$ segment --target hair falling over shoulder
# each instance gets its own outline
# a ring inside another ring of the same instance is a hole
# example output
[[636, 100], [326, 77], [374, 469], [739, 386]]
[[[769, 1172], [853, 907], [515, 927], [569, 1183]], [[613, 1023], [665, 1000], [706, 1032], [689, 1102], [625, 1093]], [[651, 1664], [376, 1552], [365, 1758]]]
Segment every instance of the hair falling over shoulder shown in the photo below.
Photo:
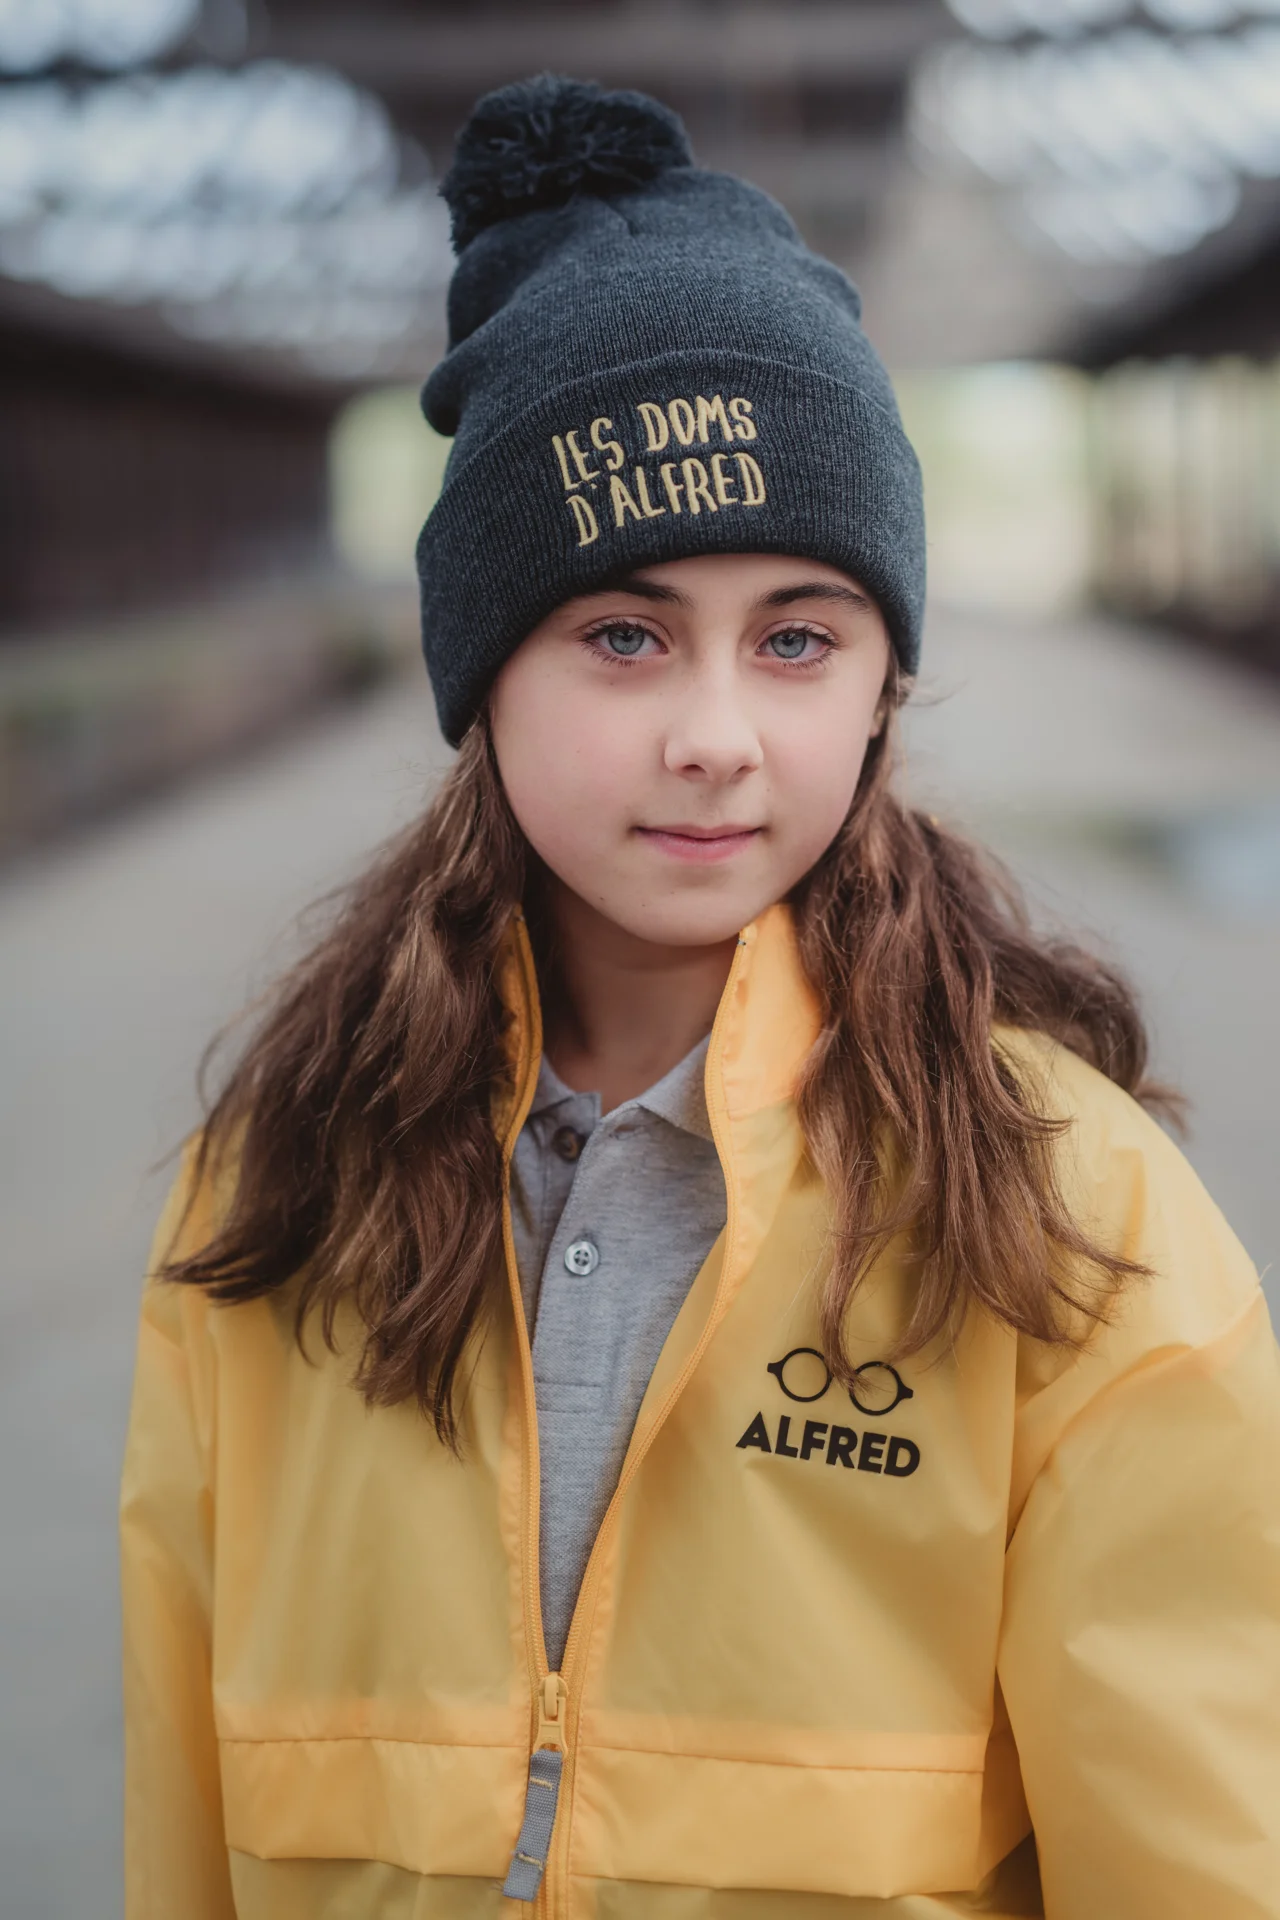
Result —
[[[340, 1308], [353, 1307], [365, 1332], [356, 1383], [373, 1404], [416, 1400], [446, 1442], [455, 1443], [458, 1369], [502, 1279], [501, 1153], [492, 1122], [494, 1100], [509, 1073], [497, 973], [505, 936], [528, 880], [526, 846], [505, 799], [484, 722], [475, 724], [428, 810], [347, 893], [326, 937], [281, 983], [209, 1112], [194, 1170], [229, 1169], [228, 1198], [216, 1236], [193, 1255], [167, 1264], [161, 1275], [234, 1303], [289, 1287], [299, 1340], [313, 1315], [332, 1346]], [[892, 784], [894, 718], [871, 751], [843, 831], [792, 895], [800, 952], [823, 1009], [823, 1029], [797, 1094], [808, 1150], [831, 1195], [834, 1252], [821, 1303], [824, 1347], [837, 1378], [851, 1377], [841, 1345], [847, 1307], [865, 1273], [890, 1240], [904, 1235], [918, 1270], [914, 1309], [898, 1352], [911, 1353], [959, 1326], [974, 1305], [1040, 1341], [1076, 1343], [1119, 1283], [1141, 1270], [1090, 1241], [1066, 1208], [1054, 1175], [1055, 1122], [1035, 1114], [991, 1035], [999, 1025], [1051, 1035], [1149, 1105], [1169, 1107], [1172, 1097], [1146, 1080], [1147, 1039], [1134, 997], [1122, 977], [1083, 950], [1034, 933], [1013, 882], [985, 853], [899, 801]]]

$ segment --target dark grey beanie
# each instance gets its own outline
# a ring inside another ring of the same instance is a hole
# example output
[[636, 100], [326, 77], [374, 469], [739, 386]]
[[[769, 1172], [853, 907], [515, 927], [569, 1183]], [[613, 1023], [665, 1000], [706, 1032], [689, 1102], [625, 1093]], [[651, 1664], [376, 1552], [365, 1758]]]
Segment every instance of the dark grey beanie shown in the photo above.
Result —
[[638, 566], [709, 552], [768, 552], [819, 558], [855, 576], [877, 599], [903, 669], [916, 671], [924, 597], [925, 548], [920, 476], [884, 367], [860, 328], [860, 297], [838, 268], [810, 252], [779, 205], [739, 179], [695, 168], [681, 121], [648, 97], [545, 76], [485, 96], [464, 128], [443, 191], [451, 207], [458, 261], [449, 293], [449, 350], [423, 388], [423, 411], [436, 430], [455, 437], [441, 492], [418, 543], [424, 649], [444, 735], [455, 745], [480, 709], [497, 670], [542, 619], [564, 601]]

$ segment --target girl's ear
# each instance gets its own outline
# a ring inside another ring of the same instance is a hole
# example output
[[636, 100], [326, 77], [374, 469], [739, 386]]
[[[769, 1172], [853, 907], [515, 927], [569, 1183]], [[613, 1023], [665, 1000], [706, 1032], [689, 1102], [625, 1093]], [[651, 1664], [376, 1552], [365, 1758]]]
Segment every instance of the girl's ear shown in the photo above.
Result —
[[877, 739], [883, 734], [892, 714], [900, 703], [900, 697], [898, 679], [891, 666], [874, 713], [870, 738]]
[[892, 713], [904, 704], [912, 684], [910, 678], [902, 673], [895, 655], [891, 653], [885, 679], [873, 719], [870, 738], [875, 739], [882, 735]]

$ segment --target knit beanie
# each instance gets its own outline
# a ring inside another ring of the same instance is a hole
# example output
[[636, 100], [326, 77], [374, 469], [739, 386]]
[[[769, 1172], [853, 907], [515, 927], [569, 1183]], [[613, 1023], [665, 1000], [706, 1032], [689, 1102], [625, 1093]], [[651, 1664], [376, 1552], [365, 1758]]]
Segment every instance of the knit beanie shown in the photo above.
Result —
[[697, 168], [680, 119], [648, 97], [546, 75], [486, 95], [463, 128], [443, 191], [450, 207], [457, 262], [448, 297], [449, 350], [426, 382], [421, 403], [431, 426], [454, 439], [441, 491], [418, 542], [423, 644], [444, 736], [455, 746], [479, 711], [497, 671], [530, 631], [563, 602], [646, 565], [704, 553], [764, 552], [820, 559], [855, 577], [877, 600], [902, 669], [916, 671], [924, 597], [925, 551], [920, 474], [884, 367], [861, 329], [859, 295], [840, 270], [807, 249], [788, 215], [761, 191], [733, 177]]

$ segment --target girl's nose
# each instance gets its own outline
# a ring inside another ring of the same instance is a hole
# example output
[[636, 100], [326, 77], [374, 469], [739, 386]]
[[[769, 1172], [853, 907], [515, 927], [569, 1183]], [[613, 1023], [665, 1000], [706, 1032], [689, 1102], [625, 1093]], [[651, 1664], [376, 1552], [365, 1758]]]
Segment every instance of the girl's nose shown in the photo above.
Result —
[[695, 676], [684, 688], [665, 735], [664, 761], [667, 771], [724, 785], [761, 766], [763, 754], [759, 733], [736, 684], [736, 676], [706, 671]]

